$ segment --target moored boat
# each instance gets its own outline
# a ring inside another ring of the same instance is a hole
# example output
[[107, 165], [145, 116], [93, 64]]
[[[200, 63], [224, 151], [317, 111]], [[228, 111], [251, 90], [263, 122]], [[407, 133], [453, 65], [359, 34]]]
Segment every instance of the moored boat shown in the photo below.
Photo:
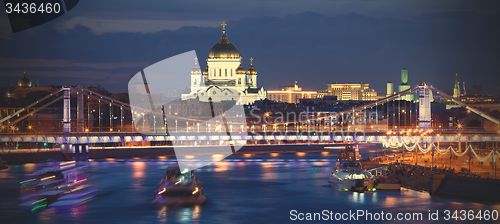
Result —
[[374, 187], [374, 179], [371, 173], [364, 171], [359, 161], [344, 161], [335, 168], [332, 172], [329, 177], [329, 182], [330, 186], [338, 190], [345, 191], [368, 192], [377, 190]]

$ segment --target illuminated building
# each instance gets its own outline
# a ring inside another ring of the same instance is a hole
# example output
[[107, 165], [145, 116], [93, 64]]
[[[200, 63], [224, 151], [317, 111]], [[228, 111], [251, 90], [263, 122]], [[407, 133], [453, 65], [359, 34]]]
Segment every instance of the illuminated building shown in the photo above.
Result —
[[315, 91], [302, 91], [302, 88], [297, 85], [297, 81], [293, 86], [280, 86], [279, 89], [281, 90], [271, 90], [267, 91], [267, 93], [268, 99], [276, 102], [291, 103], [296, 104], [300, 102], [300, 99], [307, 99], [316, 98], [317, 96], [317, 92]]
[[252, 104], [257, 100], [262, 100], [266, 99], [266, 92], [264, 88], [257, 86], [257, 72], [253, 66], [253, 58], [250, 58], [250, 67], [246, 71], [242, 64], [240, 55], [238, 51], [228, 40], [225, 33], [225, 23], [223, 23], [223, 32], [222, 36], [216, 45], [210, 50], [206, 68], [202, 73], [196, 63], [191, 73], [191, 89], [186, 93], [182, 94], [182, 99], [185, 100], [198, 98], [201, 102], [208, 102], [210, 97], [213, 102], [229, 100], [227, 95], [236, 95], [241, 96], [242, 104], [247, 105]]
[[[398, 90], [400, 92], [410, 89], [410, 85], [408, 85], [408, 70], [404, 68], [401, 71], [401, 79], [402, 83], [399, 85]], [[402, 100], [412, 101], [414, 100], [414, 96], [413, 94], [409, 94], [399, 98]]]
[[48, 86], [33, 86], [31, 80], [26, 77], [26, 73], [24, 69], [22, 78], [18, 80], [17, 86], [11, 86], [10, 88], [6, 88], [4, 97], [7, 98], [12, 98], [16, 100], [22, 99], [27, 97], [27, 94], [34, 92], [39, 92], [37, 93], [44, 92], [51, 93], [57, 90], [57, 88], [55, 88]]
[[453, 97], [456, 98], [460, 97], [460, 91], [458, 79], [458, 75], [456, 72], [456, 76], [455, 83], [453, 93]]
[[390, 96], [394, 94], [394, 87], [392, 82], [388, 82], [387, 84], [386, 97]]
[[372, 101], [378, 99], [377, 93], [373, 88], [369, 88], [369, 84], [365, 83], [353, 84], [344, 83], [342, 84], [337, 83], [333, 84], [328, 84], [328, 89], [319, 91], [324, 92], [328, 92], [324, 95], [329, 96], [336, 96], [338, 100], [344, 101], [348, 100], [359, 101]]

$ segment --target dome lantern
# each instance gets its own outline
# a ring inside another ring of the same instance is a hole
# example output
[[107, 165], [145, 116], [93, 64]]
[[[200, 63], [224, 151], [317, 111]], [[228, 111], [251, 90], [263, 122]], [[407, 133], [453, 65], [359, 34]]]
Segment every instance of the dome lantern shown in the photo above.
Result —
[[241, 62], [240, 64], [236, 70], [236, 74], [245, 74], [246, 72], [246, 71], [242, 65]]
[[250, 62], [250, 66], [248, 70], [247, 71], [247, 75], [256, 75], [257, 73], [258, 72], [254, 69], [253, 64], [253, 60], [255, 59], [251, 58], [249, 59], [251, 63]]
[[209, 54], [209, 58], [235, 58], [239, 58], [239, 53], [237, 49], [230, 43], [225, 34], [225, 26], [227, 25], [224, 21], [221, 25], [223, 26], [223, 34], [222, 36], [216, 45], [210, 50]]
[[192, 70], [191, 73], [193, 75], [197, 75], [201, 74], [201, 71], [198, 65], [198, 61], [196, 60], [199, 58], [195, 58], [195, 65]]

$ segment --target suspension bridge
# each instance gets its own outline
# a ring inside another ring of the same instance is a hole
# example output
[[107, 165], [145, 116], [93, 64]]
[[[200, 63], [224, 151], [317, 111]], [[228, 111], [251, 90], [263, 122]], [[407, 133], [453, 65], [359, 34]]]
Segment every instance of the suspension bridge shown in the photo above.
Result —
[[[446, 143], [469, 142], [500, 142], [499, 128], [500, 121], [476, 108], [465, 104], [425, 82], [421, 82], [416, 86], [388, 97], [334, 113], [319, 113], [311, 118], [308, 113], [305, 120], [284, 121], [259, 124], [230, 124], [225, 126], [219, 123], [200, 125], [205, 119], [194, 117], [182, 117], [175, 114], [156, 114], [143, 108], [133, 107], [129, 104], [79, 86], [75, 88], [67, 85], [21, 109], [0, 119], [1, 130], [14, 130], [15, 125], [58, 101], [63, 100], [62, 132], [51, 133], [11, 132], [1, 134], [0, 141], [5, 143], [40, 142], [60, 145], [61, 150], [73, 152], [79, 147], [88, 148], [88, 144], [96, 144], [138, 142], [173, 142], [177, 145], [193, 146], [212, 145], [224, 145], [239, 142], [243, 144], [268, 143], [281, 144], [325, 143], [344, 142], [381, 143], [386, 147], [401, 146], [409, 142], [420, 143], [430, 143], [437, 142]], [[430, 90], [495, 124], [498, 129], [478, 131], [435, 129], [431, 127], [432, 120]], [[415, 92], [419, 94], [417, 126], [389, 127], [389, 103], [397, 100], [404, 96]], [[139, 125], [148, 126], [149, 130], [147, 134], [128, 131], [124, 131], [124, 112], [139, 117], [141, 122], [133, 124], [133, 130]], [[109, 132], [102, 131], [101, 124], [103, 120], [101, 109], [101, 105], [109, 106]], [[162, 123], [150, 118], [155, 116], [162, 117], [170, 116], [181, 121], [178, 128], [176, 119], [175, 127], [167, 127], [166, 122]], [[76, 94], [76, 128], [71, 127], [71, 106], [70, 101], [72, 93]], [[380, 128], [379, 117], [385, 114], [386, 128]], [[99, 131], [91, 131], [94, 119], [98, 120]], [[113, 129], [114, 118], [119, 117], [120, 123], [119, 128]], [[91, 99], [98, 101], [91, 109]], [[90, 115], [98, 109], [96, 118]], [[83, 107], [87, 98], [87, 108]]]

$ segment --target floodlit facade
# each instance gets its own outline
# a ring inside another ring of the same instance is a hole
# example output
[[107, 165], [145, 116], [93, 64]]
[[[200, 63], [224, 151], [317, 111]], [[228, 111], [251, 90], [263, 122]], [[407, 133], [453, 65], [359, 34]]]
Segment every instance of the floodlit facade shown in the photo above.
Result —
[[267, 95], [269, 100], [277, 102], [288, 103], [296, 104], [300, 102], [300, 99], [307, 99], [316, 98], [317, 96], [317, 92], [315, 91], [303, 91], [301, 87], [299, 87], [296, 82], [295, 85], [291, 86], [280, 86], [279, 90], [271, 90], [267, 91]]

